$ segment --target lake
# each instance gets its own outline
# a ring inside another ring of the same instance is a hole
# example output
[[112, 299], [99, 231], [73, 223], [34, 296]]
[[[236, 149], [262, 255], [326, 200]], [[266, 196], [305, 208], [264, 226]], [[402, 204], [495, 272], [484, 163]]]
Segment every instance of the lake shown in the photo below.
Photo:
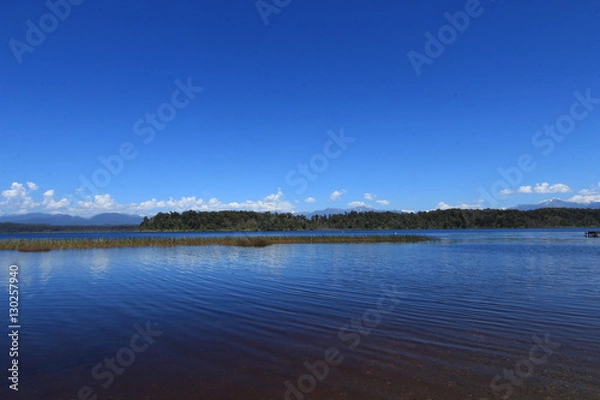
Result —
[[[12, 393], [5, 377], [0, 397], [30, 400], [115, 399], [383, 399], [406, 400], [449, 399], [600, 399], [600, 239], [584, 238], [584, 229], [533, 230], [397, 231], [432, 235], [443, 240], [416, 244], [298, 244], [251, 248], [221, 246], [71, 250], [31, 253], [0, 251], [1, 285], [8, 287], [9, 265], [18, 265], [19, 293], [18, 335], [19, 394]], [[140, 233], [4, 235], [0, 238], [144, 236]], [[11, 340], [4, 335], [0, 360], [4, 371], [10, 367]], [[9, 299], [5, 296], [0, 311], [8, 334]], [[208, 234], [151, 234], [189, 236]]]

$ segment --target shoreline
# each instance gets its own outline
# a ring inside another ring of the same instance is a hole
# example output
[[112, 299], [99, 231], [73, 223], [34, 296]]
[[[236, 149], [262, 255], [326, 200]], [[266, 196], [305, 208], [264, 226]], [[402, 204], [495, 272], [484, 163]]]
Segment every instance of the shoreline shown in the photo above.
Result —
[[285, 235], [291, 233], [317, 233], [346, 232], [350, 233], [355, 232], [370, 232], [365, 234], [386, 232], [390, 232], [389, 235], [400, 232], [429, 231], [484, 231], [491, 230], [495, 231], [504, 230], [512, 231], [523, 230], [536, 230], [540, 231], [561, 229], [566, 230], [582, 230], [584, 234], [588, 230], [600, 230], [600, 226], [553, 226], [549, 227], [498, 227], [448, 228], [410, 228], [388, 229], [370, 229], [352, 228], [340, 229], [336, 228], [308, 230], [175, 230], [142, 230], [138, 229], [126, 230], [81, 230], [23, 231], [12, 231], [10, 232], [0, 231], [0, 241], [4, 240], [1, 236], [6, 235], [36, 234], [34, 235], [87, 234], [138, 234], [142, 235], [146, 234], [150, 235], [155, 234], [264, 234]]

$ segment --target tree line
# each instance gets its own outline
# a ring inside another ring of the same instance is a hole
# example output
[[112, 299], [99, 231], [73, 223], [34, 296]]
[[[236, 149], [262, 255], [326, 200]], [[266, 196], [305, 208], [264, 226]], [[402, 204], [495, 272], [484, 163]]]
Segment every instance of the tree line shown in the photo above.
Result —
[[226, 211], [204, 212], [193, 211], [160, 213], [151, 218], [145, 217], [139, 228], [143, 231], [292, 231], [315, 230], [387, 230], [410, 229], [465, 229], [488, 228], [525, 228], [600, 227], [600, 209], [584, 209], [547, 208], [527, 211], [490, 209], [478, 210], [462, 210], [458, 209], [438, 210], [414, 213], [374, 212], [350, 212], [342, 214], [318, 215], [309, 218], [305, 216], [288, 213], [279, 213], [243, 211]]

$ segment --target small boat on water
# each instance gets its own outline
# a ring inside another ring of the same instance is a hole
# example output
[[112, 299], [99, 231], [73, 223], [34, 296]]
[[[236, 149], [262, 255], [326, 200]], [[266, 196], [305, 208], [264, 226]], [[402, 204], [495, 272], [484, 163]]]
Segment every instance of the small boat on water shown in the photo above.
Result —
[[585, 233], [585, 236], [588, 237], [596, 238], [600, 238], [600, 231], [589, 231]]

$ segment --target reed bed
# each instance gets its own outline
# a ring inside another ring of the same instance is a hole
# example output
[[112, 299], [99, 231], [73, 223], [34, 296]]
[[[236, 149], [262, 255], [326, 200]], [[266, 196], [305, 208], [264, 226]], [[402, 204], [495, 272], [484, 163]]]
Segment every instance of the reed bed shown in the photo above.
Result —
[[54, 250], [77, 249], [143, 247], [203, 246], [208, 245], [216, 245], [250, 247], [264, 247], [279, 244], [331, 244], [390, 243], [412, 243], [435, 240], [435, 238], [419, 235], [383, 235], [337, 236], [325, 235], [303, 236], [282, 236], [241, 236], [219, 237], [193, 237], [165, 238], [153, 237], [84, 239], [86, 238], [68, 239], [14, 239], [0, 240], [0, 250], [16, 250], [26, 252], [37, 252]]

